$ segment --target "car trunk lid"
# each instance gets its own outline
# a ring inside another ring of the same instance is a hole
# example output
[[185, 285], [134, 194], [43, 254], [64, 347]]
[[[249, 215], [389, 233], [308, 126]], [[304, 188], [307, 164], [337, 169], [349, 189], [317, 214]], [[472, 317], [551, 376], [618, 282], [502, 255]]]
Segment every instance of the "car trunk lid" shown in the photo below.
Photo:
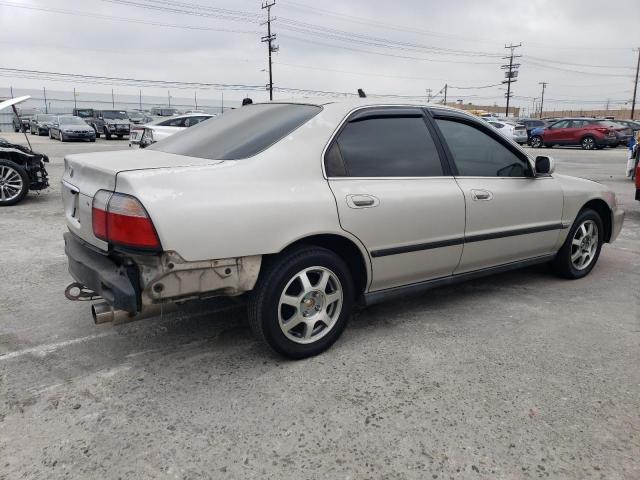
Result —
[[100, 189], [116, 191], [117, 174], [127, 171], [210, 165], [220, 163], [220, 160], [213, 160], [183, 156], [163, 152], [135, 149], [137, 150], [110, 152], [99, 152], [86, 154], [68, 155], [64, 161], [65, 167], [61, 186], [66, 222], [70, 231], [88, 243], [103, 250], [107, 250], [107, 243], [95, 237], [93, 233], [92, 220], [92, 204], [95, 193]]

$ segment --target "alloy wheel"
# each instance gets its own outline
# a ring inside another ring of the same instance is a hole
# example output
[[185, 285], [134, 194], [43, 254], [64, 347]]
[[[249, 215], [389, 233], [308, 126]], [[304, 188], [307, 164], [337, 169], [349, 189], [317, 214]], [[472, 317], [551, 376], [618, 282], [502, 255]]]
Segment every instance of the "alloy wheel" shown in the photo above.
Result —
[[313, 343], [327, 335], [334, 327], [341, 313], [343, 302], [343, 289], [337, 275], [329, 269], [319, 266], [315, 266], [304, 269], [293, 276], [283, 290], [278, 303], [278, 319], [280, 328], [286, 337], [291, 341], [302, 344]]
[[532, 138], [531, 143], [532, 147], [536, 148], [540, 148], [542, 145], [542, 140], [541, 138], [536, 136]]
[[595, 143], [593, 138], [589, 137], [582, 139], [582, 147], [587, 150], [591, 150], [595, 147]]
[[0, 165], [0, 200], [5, 201], [11, 201], [18, 197], [24, 188], [23, 179], [19, 172], [10, 166]]
[[578, 270], [583, 270], [589, 266], [593, 261], [598, 247], [598, 228], [596, 224], [593, 220], [586, 220], [575, 231], [571, 246], [571, 261], [574, 267]]

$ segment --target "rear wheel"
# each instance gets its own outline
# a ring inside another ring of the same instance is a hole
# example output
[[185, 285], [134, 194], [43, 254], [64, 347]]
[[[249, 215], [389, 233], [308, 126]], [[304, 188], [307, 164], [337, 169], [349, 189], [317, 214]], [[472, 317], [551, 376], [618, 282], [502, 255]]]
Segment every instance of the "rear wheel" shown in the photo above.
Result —
[[353, 306], [354, 288], [350, 271], [342, 259], [328, 249], [310, 246], [297, 248], [282, 254], [264, 265], [257, 283], [249, 301], [249, 319], [251, 327], [256, 336], [280, 354], [292, 358], [299, 359], [317, 355], [331, 346], [338, 338], [345, 328]]
[[598, 213], [590, 209], [586, 209], [580, 212], [570, 230], [566, 240], [553, 262], [554, 271], [565, 278], [574, 279], [582, 278], [589, 274], [597, 262], [603, 242], [604, 230], [602, 220]]
[[28, 191], [29, 181], [27, 173], [20, 165], [8, 160], [0, 159], [0, 206], [8, 206], [16, 204], [24, 198]]
[[582, 138], [581, 145], [582, 149], [587, 150], [592, 150], [596, 147], [596, 143], [594, 138], [590, 136], [589, 136]]
[[534, 148], [541, 148], [543, 145], [543, 141], [541, 137], [536, 135], [531, 138], [531, 146]]

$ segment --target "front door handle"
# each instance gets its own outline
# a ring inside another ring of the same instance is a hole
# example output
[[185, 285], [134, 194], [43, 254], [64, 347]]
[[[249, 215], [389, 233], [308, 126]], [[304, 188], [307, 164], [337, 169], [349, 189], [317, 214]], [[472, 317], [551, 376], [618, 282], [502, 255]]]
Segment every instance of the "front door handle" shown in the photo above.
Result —
[[346, 200], [347, 205], [351, 208], [370, 208], [375, 207], [379, 204], [379, 200], [375, 197], [371, 195], [363, 194], [357, 195], [347, 195]]
[[472, 199], [475, 201], [488, 201], [492, 200], [493, 196], [494, 195], [490, 192], [486, 190], [480, 190], [473, 189], [471, 192]]

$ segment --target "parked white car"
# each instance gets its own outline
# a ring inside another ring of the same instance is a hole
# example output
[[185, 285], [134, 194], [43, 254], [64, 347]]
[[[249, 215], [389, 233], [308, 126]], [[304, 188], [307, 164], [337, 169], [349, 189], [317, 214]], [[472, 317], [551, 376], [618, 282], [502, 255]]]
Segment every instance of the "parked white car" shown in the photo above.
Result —
[[526, 144], [528, 139], [526, 128], [525, 124], [516, 124], [509, 122], [501, 121], [493, 119], [485, 119], [488, 123], [498, 130], [499, 132], [521, 145]]
[[161, 119], [144, 125], [132, 127], [130, 140], [130, 144], [139, 144], [140, 148], [145, 148], [154, 143], [215, 116], [210, 114], [201, 113], [189, 114], [172, 117], [168, 119]]
[[181, 132], [143, 150], [78, 154], [66, 156], [62, 187], [68, 231], [64, 236], [70, 271], [76, 282], [66, 289], [71, 298], [85, 294], [101, 296], [103, 301], [92, 307], [96, 323], [128, 321], [166, 311], [183, 302], [204, 297], [247, 295], [250, 324], [256, 335], [281, 354], [296, 358], [315, 355], [329, 347], [342, 333], [355, 304], [366, 305], [497, 272], [549, 261], [560, 275], [574, 280], [585, 276], [594, 268], [604, 242], [612, 242], [619, 234], [625, 215], [612, 191], [593, 181], [554, 174], [553, 159], [542, 155], [532, 160], [518, 145], [475, 116], [444, 106], [391, 105], [365, 99], [251, 104]]

